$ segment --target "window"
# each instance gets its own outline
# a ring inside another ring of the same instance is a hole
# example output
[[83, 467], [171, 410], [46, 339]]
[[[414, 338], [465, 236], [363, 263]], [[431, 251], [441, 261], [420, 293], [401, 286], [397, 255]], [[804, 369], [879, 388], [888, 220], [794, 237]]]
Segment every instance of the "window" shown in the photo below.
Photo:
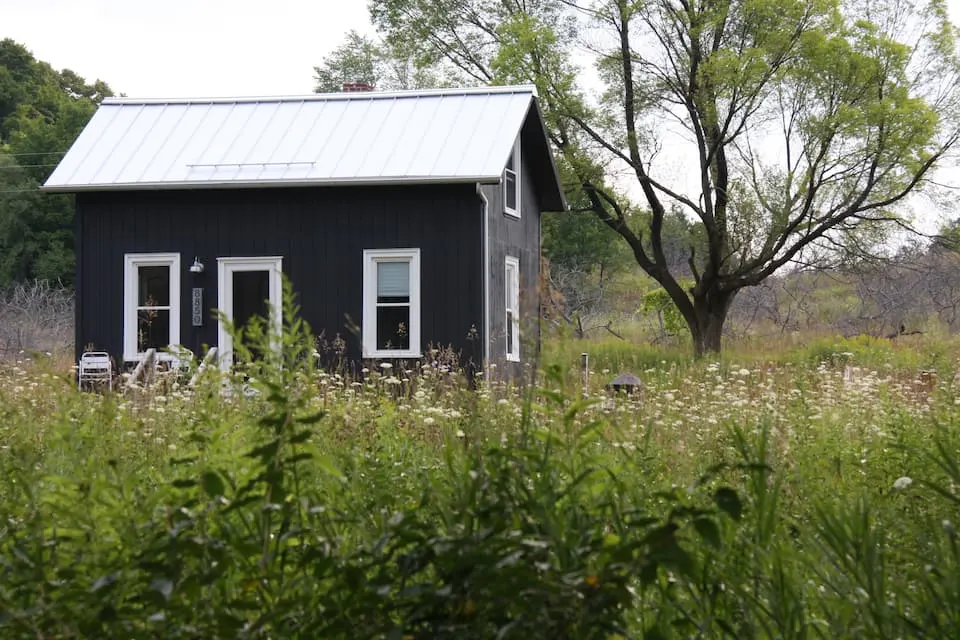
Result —
[[506, 356], [508, 360], [520, 362], [519, 330], [520, 326], [519, 315], [519, 261], [516, 257], [507, 256], [505, 260], [505, 286], [506, 294], [505, 309], [506, 345]]
[[420, 357], [420, 294], [419, 249], [397, 249], [393, 250], [365, 250], [363, 270], [363, 301], [362, 350], [364, 358], [391, 357]]
[[153, 254], [126, 254], [124, 264], [124, 327], [123, 331], [124, 361], [134, 361], [142, 359], [149, 348], [157, 349], [159, 359], [172, 359], [173, 355], [160, 353], [164, 348], [180, 344], [180, 257], [177, 253], [157, 253]]
[[518, 135], [503, 174], [503, 187], [504, 209], [505, 213], [520, 218], [520, 169], [521, 165], [520, 150], [520, 139]]

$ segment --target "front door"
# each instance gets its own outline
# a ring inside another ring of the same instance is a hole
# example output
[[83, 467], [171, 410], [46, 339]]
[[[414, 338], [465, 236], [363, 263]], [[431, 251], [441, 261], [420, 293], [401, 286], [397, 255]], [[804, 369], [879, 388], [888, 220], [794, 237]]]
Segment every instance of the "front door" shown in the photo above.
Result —
[[[253, 317], [258, 317], [266, 322], [272, 312], [278, 327], [281, 320], [281, 287], [282, 257], [230, 257], [218, 259], [218, 307], [236, 329], [245, 328]], [[219, 361], [223, 369], [229, 369], [235, 361], [233, 338], [222, 321], [219, 327]]]

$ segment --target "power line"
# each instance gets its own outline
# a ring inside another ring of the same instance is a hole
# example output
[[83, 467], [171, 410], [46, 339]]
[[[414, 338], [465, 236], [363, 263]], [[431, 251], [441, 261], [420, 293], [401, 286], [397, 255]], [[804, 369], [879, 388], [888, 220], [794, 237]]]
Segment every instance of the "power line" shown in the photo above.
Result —
[[38, 188], [26, 189], [0, 190], [0, 194], [8, 194], [31, 193], [37, 193], [45, 195], [60, 195], [55, 193], [42, 191]]
[[31, 165], [22, 165], [0, 166], [0, 170], [14, 170], [18, 169], [39, 168], [44, 168], [55, 167], [59, 164], [33, 164]]
[[0, 150], [0, 154], [7, 156], [19, 157], [34, 156], [57, 155], [61, 155], [67, 153], [66, 151], [41, 152], [17, 153], [11, 153]]

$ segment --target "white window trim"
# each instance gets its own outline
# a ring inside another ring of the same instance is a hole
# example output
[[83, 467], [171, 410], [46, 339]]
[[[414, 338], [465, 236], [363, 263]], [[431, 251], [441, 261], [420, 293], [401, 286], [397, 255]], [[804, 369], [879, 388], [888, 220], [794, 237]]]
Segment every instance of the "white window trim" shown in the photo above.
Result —
[[[181, 293], [180, 282], [180, 253], [130, 253], [124, 255], [123, 350], [123, 359], [127, 362], [138, 362], [145, 358], [147, 352], [138, 352], [137, 347], [139, 282], [138, 271], [141, 266], [166, 266], [170, 268], [169, 291], [170, 334], [168, 347], [180, 345], [180, 297]], [[158, 351], [157, 360], [176, 361], [176, 355]]]
[[[367, 249], [363, 251], [363, 301], [361, 338], [363, 358], [421, 358], [421, 309], [420, 248], [407, 248], [405, 249]], [[410, 349], [377, 350], [376, 346], [377, 330], [376, 322], [377, 276], [376, 264], [380, 261], [394, 261], [398, 259], [408, 259], [410, 264], [410, 325], [408, 329], [410, 337]]]
[[[505, 277], [504, 281], [505, 289], [505, 307], [504, 312], [505, 328], [507, 332], [514, 331], [513, 351], [506, 351], [508, 342], [506, 338], [504, 342], [506, 359], [513, 362], [520, 362], [520, 318], [519, 300], [520, 284], [520, 266], [518, 258], [511, 256], [505, 256]], [[513, 290], [515, 297], [514, 301], [510, 299], [511, 286], [509, 282], [511, 271], [515, 280]], [[507, 313], [511, 309], [513, 313], [513, 327], [507, 324]]]
[[[282, 320], [282, 256], [257, 256], [255, 257], [217, 257], [218, 279], [218, 308], [229, 322], [233, 322], [233, 302], [232, 277], [235, 272], [250, 271], [269, 271], [269, 302], [273, 312], [276, 331], [280, 331]], [[223, 321], [218, 321], [218, 356], [221, 369], [226, 371], [231, 368], [233, 361], [232, 346], [232, 337]], [[277, 336], [277, 346], [279, 346], [279, 336]]]
[[503, 189], [502, 193], [504, 209], [504, 213], [511, 216], [519, 219], [521, 216], [521, 173], [522, 173], [520, 136], [518, 134], [513, 146], [514, 169], [512, 170], [514, 177], [516, 208], [514, 209], [507, 206], [507, 193], [508, 183], [506, 179], [506, 175], [509, 170], [505, 166], [502, 178]]

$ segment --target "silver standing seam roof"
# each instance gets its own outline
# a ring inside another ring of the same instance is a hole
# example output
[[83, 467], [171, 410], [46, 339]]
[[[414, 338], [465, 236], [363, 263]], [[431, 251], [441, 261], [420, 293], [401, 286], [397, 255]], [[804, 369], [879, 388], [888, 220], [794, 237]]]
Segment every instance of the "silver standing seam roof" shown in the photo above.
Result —
[[76, 191], [137, 189], [229, 188], [247, 186], [284, 186], [464, 182], [498, 183], [514, 142], [532, 112], [536, 117], [534, 148], [544, 152], [538, 173], [541, 183], [549, 176], [547, 201], [564, 203], [532, 85], [394, 92], [355, 92], [283, 97], [167, 99], [107, 98], [101, 105], [43, 186], [44, 191]]

